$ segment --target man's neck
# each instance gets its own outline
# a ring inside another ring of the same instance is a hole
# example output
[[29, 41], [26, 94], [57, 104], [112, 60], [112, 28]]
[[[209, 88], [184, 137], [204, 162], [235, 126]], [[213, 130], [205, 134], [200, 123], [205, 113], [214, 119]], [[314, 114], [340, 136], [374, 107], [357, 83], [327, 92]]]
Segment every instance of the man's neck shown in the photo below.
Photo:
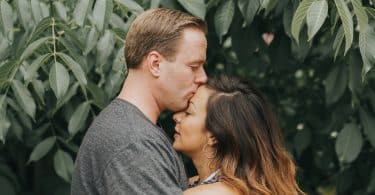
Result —
[[121, 91], [117, 98], [125, 100], [136, 106], [149, 120], [155, 124], [162, 110], [161, 110], [151, 92], [151, 88], [146, 80], [143, 74], [136, 70], [129, 70], [129, 73], [125, 81]]

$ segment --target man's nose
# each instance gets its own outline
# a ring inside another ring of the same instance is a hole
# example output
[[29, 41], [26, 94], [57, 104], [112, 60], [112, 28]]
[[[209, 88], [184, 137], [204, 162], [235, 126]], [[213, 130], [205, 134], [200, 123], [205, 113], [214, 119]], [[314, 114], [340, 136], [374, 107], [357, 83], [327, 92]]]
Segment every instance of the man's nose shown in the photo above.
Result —
[[206, 83], [208, 78], [207, 77], [206, 73], [203, 67], [203, 65], [200, 69], [196, 78], [196, 83], [200, 85], [200, 84], [204, 84]]

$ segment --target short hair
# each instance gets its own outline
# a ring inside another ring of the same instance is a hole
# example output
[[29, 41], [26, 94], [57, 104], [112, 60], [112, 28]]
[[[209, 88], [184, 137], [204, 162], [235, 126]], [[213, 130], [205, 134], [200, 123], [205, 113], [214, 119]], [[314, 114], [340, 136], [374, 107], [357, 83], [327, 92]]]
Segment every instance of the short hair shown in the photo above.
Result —
[[207, 32], [207, 25], [202, 19], [180, 11], [164, 8], [157, 8], [148, 10], [139, 15], [133, 22], [128, 31], [125, 42], [125, 57], [128, 68], [137, 68], [147, 54], [154, 50], [158, 52], [169, 61], [173, 61], [176, 53], [178, 42], [182, 35], [182, 31], [187, 28], [196, 28], [205, 33]]

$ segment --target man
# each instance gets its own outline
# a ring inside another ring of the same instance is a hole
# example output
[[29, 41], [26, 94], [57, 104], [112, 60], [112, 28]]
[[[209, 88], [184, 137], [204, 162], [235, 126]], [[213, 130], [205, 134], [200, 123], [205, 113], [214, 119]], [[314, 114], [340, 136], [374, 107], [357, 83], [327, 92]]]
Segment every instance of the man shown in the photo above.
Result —
[[72, 194], [112, 194], [169, 195], [182, 194], [182, 190], [187, 188], [187, 180], [183, 164], [163, 130], [156, 125], [157, 119], [163, 110], [179, 111], [187, 107], [189, 99], [193, 96], [199, 85], [203, 84], [208, 80], [203, 68], [206, 58], [207, 41], [205, 37], [206, 29], [206, 24], [200, 19], [182, 12], [161, 8], [146, 11], [137, 17], [129, 29], [125, 43], [125, 56], [128, 67], [128, 74], [118, 98], [112, 101], [97, 117], [91, 125], [84, 138], [76, 159], [71, 191]]

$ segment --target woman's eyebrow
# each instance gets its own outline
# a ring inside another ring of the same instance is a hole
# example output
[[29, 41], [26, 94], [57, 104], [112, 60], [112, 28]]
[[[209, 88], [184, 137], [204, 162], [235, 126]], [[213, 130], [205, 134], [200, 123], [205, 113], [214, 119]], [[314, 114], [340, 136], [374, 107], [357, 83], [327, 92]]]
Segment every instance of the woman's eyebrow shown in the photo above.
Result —
[[193, 101], [189, 100], [189, 104], [191, 104], [195, 112], [197, 109]]

